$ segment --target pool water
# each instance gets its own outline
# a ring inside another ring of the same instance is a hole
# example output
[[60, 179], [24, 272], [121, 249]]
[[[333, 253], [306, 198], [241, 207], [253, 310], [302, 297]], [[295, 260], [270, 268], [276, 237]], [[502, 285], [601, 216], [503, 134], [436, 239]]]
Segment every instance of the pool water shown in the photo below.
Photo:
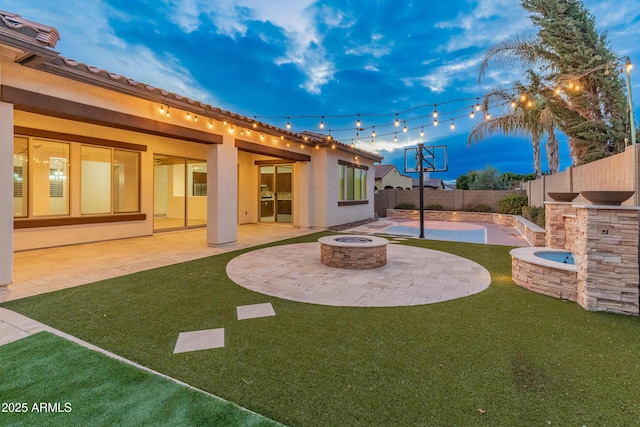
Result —
[[[434, 240], [452, 241], [474, 243], [487, 243], [487, 232], [486, 228], [472, 229], [466, 229], [462, 230], [458, 229], [436, 229], [424, 228], [424, 238]], [[420, 233], [419, 228], [401, 225], [392, 225], [394, 226], [387, 227], [380, 231], [380, 233], [389, 234], [405, 235], [411, 237], [419, 237]]]
[[573, 253], [569, 252], [560, 252], [544, 251], [539, 252], [535, 252], [534, 255], [540, 258], [547, 259], [545, 260], [553, 261], [566, 264], [575, 265], [575, 259]]

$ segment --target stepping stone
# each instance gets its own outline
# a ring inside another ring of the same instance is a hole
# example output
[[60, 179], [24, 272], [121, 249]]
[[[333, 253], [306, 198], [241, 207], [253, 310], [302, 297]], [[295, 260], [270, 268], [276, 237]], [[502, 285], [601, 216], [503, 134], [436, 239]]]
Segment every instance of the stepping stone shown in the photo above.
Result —
[[275, 312], [271, 304], [272, 303], [265, 303], [261, 304], [257, 304], [241, 306], [237, 306], [237, 316], [238, 320], [242, 320], [263, 317], [275, 316]]
[[216, 329], [212, 329], [180, 333], [174, 349], [174, 354], [179, 353], [210, 349], [224, 347], [224, 328], [218, 328]]

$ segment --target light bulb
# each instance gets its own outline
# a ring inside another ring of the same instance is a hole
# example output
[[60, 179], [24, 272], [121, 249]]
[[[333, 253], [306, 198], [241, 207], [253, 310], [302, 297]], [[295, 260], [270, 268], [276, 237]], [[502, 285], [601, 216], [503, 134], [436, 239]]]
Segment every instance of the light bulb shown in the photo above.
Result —
[[406, 122], [404, 122], [403, 128], [403, 132], [405, 132], [405, 134], [408, 130], [406, 124]]
[[480, 111], [481, 109], [481, 107], [479, 103], [479, 98], [477, 98], [477, 103], [475, 109], [476, 107], [476, 111]]
[[424, 128], [422, 127], [421, 129], [420, 136], [423, 137], [424, 135]]
[[188, 111], [186, 115], [188, 120], [192, 119], [191, 118], [191, 113], [189, 112]]
[[454, 119], [452, 119], [450, 127], [452, 131], [453, 130], [455, 129]]
[[470, 118], [473, 119], [475, 118], [475, 112], [473, 108], [473, 106], [471, 109]]
[[167, 115], [165, 116], [170, 117], [170, 109], [167, 105], [166, 114]]
[[628, 74], [633, 68], [633, 64], [629, 61], [627, 61], [626, 64], [626, 70]]
[[287, 118], [288, 120], [286, 125], [287, 129], [291, 129], [291, 125], [289, 119], [290, 118]]
[[160, 113], [162, 114], [165, 114], [165, 109], [164, 105], [161, 105], [160, 109]]
[[398, 138], [397, 137], [397, 133], [394, 133], [394, 141], [397, 142]]
[[398, 127], [400, 123], [399, 124], [398, 114], [396, 114], [395, 126]]
[[434, 105], [434, 108], [433, 117], [436, 118], [438, 117], [438, 113], [436, 107], [436, 105]]
[[322, 116], [321, 121], [319, 126], [322, 130], [324, 127], [324, 116]]
[[438, 126], [438, 122], [437, 119], [434, 119], [433, 126]]
[[214, 124], [213, 126], [213, 122], [211, 118], [210, 120], [209, 124], [209, 128], [213, 128]]
[[358, 114], [358, 116], [357, 120], [356, 125], [358, 128], [361, 127], [360, 114]]
[[372, 138], [376, 136], [375, 128], [373, 125], [372, 130]]
[[485, 116], [486, 121], [487, 120], [490, 120], [491, 118], [491, 117], [488, 111]]
[[515, 110], [516, 106], [516, 102], [512, 100], [511, 103], [511, 108], [514, 108]]
[[527, 96], [524, 94], [522, 94], [520, 98], [521, 101], [524, 102], [527, 100]]

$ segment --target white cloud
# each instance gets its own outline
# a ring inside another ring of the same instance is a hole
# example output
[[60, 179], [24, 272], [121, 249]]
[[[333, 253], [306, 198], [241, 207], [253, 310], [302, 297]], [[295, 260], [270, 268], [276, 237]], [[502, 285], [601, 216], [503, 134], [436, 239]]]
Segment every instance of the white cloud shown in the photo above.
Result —
[[[252, 20], [268, 22], [280, 28], [285, 36], [286, 54], [274, 60], [277, 65], [292, 64], [306, 75], [307, 79], [303, 86], [309, 93], [319, 94], [323, 85], [330, 81], [335, 71], [335, 66], [328, 58], [328, 54], [322, 44], [322, 37], [317, 28], [319, 22], [330, 28], [350, 26], [353, 21], [342, 12], [323, 5], [319, 10], [313, 10], [313, 0], [305, 0], [293, 2], [286, 0], [214, 0], [162, 0], [170, 7], [172, 20], [186, 32], [191, 32], [208, 23], [202, 20], [205, 16], [216, 28], [218, 33], [234, 38], [239, 35], [244, 36], [247, 30], [247, 21]], [[265, 36], [261, 36], [264, 41], [268, 42]]]
[[526, 12], [512, 0], [480, 0], [475, 8], [467, 12], [461, 12], [454, 20], [441, 22], [435, 25], [443, 29], [458, 29], [462, 30], [460, 34], [452, 36], [444, 47], [444, 51], [451, 52], [471, 47], [486, 46], [493, 45], [532, 28]]
[[473, 57], [444, 65], [430, 69], [430, 72], [420, 77], [403, 79], [403, 81], [406, 85], [411, 87], [416, 83], [433, 91], [439, 93], [449, 89], [453, 81], [458, 80], [464, 81], [468, 80], [470, 76], [476, 76], [478, 65], [480, 61], [480, 57]]

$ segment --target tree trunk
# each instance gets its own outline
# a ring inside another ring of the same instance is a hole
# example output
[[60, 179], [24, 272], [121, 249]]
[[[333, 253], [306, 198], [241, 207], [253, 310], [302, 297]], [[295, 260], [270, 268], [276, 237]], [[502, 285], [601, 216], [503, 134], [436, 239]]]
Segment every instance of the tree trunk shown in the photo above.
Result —
[[546, 146], [548, 166], [549, 170], [549, 174], [553, 174], [558, 172], [559, 166], [559, 152], [558, 141], [554, 132], [553, 129], [547, 129], [548, 138]]
[[540, 149], [540, 135], [533, 134], [532, 137], [532, 143], [534, 162], [534, 173], [537, 178], [541, 177], [541, 161], [540, 156], [541, 158]]

